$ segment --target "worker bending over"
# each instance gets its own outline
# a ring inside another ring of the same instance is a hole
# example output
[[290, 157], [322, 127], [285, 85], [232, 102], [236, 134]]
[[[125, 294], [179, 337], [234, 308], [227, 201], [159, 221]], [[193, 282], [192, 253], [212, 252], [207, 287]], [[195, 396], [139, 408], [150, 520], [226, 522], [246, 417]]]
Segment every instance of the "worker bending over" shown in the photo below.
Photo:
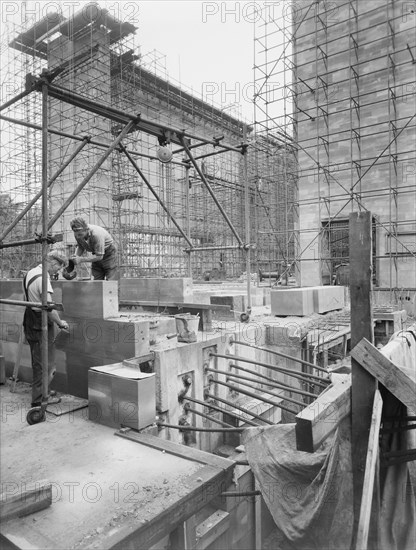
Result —
[[[23, 322], [23, 326], [25, 335], [30, 347], [33, 374], [32, 383], [32, 407], [40, 406], [42, 401], [42, 357], [41, 353], [42, 341], [42, 313], [40, 308], [32, 307], [26, 307]], [[68, 325], [66, 321], [60, 319], [59, 315], [56, 310], [50, 310], [48, 314], [48, 389], [55, 373], [55, 368], [54, 361], [55, 357], [54, 338], [54, 324], [58, 325], [59, 328], [68, 330]], [[23, 288], [26, 301], [42, 303], [42, 263], [36, 267], [28, 271], [23, 281]], [[66, 258], [56, 253], [52, 252], [47, 255], [47, 302], [52, 303], [52, 296], [53, 290], [51, 284], [50, 276], [54, 275], [66, 265]], [[54, 400], [49, 399], [49, 403], [57, 403], [61, 400], [58, 398]], [[53, 394], [48, 390], [48, 396]]]
[[[77, 242], [77, 247], [75, 255], [71, 258], [75, 265], [82, 263], [91, 263], [91, 270], [94, 280], [118, 280], [117, 267], [117, 250], [112, 237], [109, 232], [100, 226], [89, 224], [81, 217], [77, 217], [71, 220], [70, 225]], [[86, 256], [89, 252], [93, 256]]]

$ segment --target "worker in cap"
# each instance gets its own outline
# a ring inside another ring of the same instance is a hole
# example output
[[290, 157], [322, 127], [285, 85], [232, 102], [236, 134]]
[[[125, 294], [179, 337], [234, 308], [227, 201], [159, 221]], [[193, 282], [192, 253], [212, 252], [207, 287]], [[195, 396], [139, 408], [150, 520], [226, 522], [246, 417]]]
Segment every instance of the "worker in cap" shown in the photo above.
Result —
[[113, 238], [107, 230], [97, 225], [89, 224], [81, 217], [77, 217], [71, 220], [70, 225], [75, 237], [77, 244], [76, 253], [71, 259], [75, 265], [82, 263], [91, 263], [91, 270], [94, 280], [118, 280], [117, 265], [117, 250]]
[[[32, 407], [40, 406], [43, 398], [42, 391], [42, 357], [41, 353], [42, 339], [42, 316], [40, 308], [32, 307], [26, 307], [23, 322], [23, 326], [25, 335], [30, 347], [32, 368], [33, 373], [32, 382]], [[56, 370], [54, 364], [55, 354], [54, 341], [55, 337], [54, 328], [54, 323], [61, 329], [68, 330], [68, 323], [60, 318], [59, 314], [56, 310], [48, 310], [48, 362], [49, 384], [50, 386]], [[23, 289], [26, 302], [42, 302], [42, 264], [28, 271], [23, 281]], [[52, 302], [53, 289], [51, 283], [51, 277], [59, 272], [66, 264], [66, 258], [56, 252], [50, 252], [47, 256], [47, 301]], [[48, 403], [58, 403], [60, 398], [49, 399]], [[47, 398], [53, 393], [49, 391]]]

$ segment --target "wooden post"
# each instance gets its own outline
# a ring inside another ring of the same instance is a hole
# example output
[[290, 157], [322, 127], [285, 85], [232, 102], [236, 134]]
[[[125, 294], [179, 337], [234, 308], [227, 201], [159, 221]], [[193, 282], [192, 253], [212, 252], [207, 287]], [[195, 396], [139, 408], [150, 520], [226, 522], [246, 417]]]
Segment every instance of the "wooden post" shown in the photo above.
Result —
[[[351, 350], [363, 337], [373, 344], [374, 339], [372, 316], [372, 221], [371, 212], [354, 212], [350, 214], [349, 221], [350, 282], [351, 316]], [[368, 443], [372, 413], [372, 409], [377, 382], [356, 360], [352, 358], [352, 387], [351, 391], [352, 431], [351, 438], [353, 484], [354, 534], [357, 530], [361, 503]]]

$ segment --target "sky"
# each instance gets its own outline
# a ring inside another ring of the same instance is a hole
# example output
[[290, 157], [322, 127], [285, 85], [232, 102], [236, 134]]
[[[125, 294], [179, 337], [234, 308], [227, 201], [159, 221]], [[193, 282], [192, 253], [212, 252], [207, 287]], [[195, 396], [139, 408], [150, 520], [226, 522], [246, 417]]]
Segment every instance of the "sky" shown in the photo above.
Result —
[[[252, 99], [254, 91], [254, 21], [258, 21], [265, 2], [202, 1], [198, 0], [178, 1], [106, 1], [98, 0], [98, 4], [106, 9], [119, 20], [132, 23], [138, 27], [137, 39], [144, 62], [154, 58], [155, 50], [161, 54], [158, 65], [165, 67], [169, 78], [180, 83], [206, 101], [216, 104], [230, 114], [252, 122], [254, 110]], [[43, 16], [54, 10], [68, 16], [82, 9], [88, 2], [80, 0], [37, 1], [1, 0], [1, 22], [22, 21], [25, 14]], [[276, 5], [277, 9], [288, 0], [265, 3]]]
[[142, 44], [142, 52], [156, 49], [166, 54], [166, 64], [170, 75], [203, 96], [205, 100], [217, 103], [230, 114], [237, 114], [240, 110], [246, 118], [252, 118], [253, 112], [252, 96], [253, 92], [254, 34], [254, 24], [247, 11], [253, 3], [241, 2], [160, 1], [160, 2], [141, 2], [139, 6], [142, 15], [138, 33], [139, 40]]

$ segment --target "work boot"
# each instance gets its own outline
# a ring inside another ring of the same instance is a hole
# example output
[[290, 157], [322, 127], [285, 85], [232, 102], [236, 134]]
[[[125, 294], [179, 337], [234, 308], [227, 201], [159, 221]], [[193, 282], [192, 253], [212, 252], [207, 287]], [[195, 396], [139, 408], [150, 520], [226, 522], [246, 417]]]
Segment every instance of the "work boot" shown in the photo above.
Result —
[[[48, 405], [58, 404], [61, 402], [61, 398], [59, 397], [53, 397], [52, 392], [49, 394], [48, 401]], [[42, 403], [40, 402], [42, 401], [36, 401], [31, 403], [31, 407], [40, 407]], [[54, 395], [56, 396], [56, 392], [54, 392]]]

